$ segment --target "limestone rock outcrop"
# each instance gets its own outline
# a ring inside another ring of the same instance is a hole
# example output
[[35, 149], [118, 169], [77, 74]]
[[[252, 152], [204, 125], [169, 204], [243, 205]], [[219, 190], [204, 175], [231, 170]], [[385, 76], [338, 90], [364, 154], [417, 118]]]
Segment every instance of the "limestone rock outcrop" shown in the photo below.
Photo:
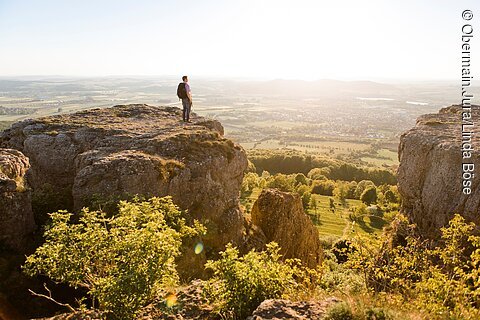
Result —
[[29, 158], [31, 166], [28, 175], [28, 180], [33, 190], [33, 202], [34, 212], [49, 212], [59, 209], [78, 210], [100, 199], [121, 198], [138, 194], [146, 196], [160, 196], [171, 195], [175, 203], [205, 224], [209, 231], [205, 243], [207, 249], [220, 250], [228, 242], [240, 243], [243, 235], [243, 216], [239, 206], [239, 192], [244, 171], [247, 166], [246, 154], [242, 148], [223, 136], [223, 128], [218, 121], [192, 115], [192, 123], [182, 123], [180, 109], [171, 107], [158, 107], [141, 104], [131, 105], [122, 105], [24, 121], [15, 124], [9, 129], [0, 134], [0, 146], [20, 150]]
[[308, 320], [315, 319], [317, 320], [324, 319], [330, 306], [341, 301], [336, 298], [329, 298], [322, 301], [298, 301], [294, 302], [289, 300], [279, 299], [269, 299], [262, 302], [247, 320], [276, 320], [285, 319]]
[[29, 161], [21, 152], [11, 149], [0, 149], [0, 246], [19, 252], [23, 251], [26, 245], [28, 235], [34, 230], [35, 226], [34, 218], [31, 207], [31, 195], [25, 180], [25, 175], [30, 166]]
[[468, 220], [480, 225], [480, 122], [480, 106], [472, 106], [472, 116], [477, 122], [473, 128], [473, 136], [470, 142], [473, 147], [471, 158], [463, 159], [463, 163], [472, 163], [475, 167], [475, 176], [472, 180], [471, 194], [464, 194], [462, 188], [462, 145], [467, 148], [465, 144], [468, 139], [462, 139], [462, 106], [451, 106], [442, 109], [436, 114], [429, 114], [419, 117], [415, 127], [406, 132], [401, 136], [399, 150], [398, 186], [402, 199], [402, 210], [419, 228], [422, 233], [429, 236], [438, 237], [440, 227], [445, 226], [455, 213], [461, 214]]
[[315, 267], [321, 262], [322, 256], [322, 250], [319, 238], [318, 231], [306, 214], [304, 212], [301, 200], [299, 196], [274, 189], [264, 189], [252, 207], [251, 215], [253, 224], [259, 227], [262, 231], [266, 238], [267, 242], [276, 241], [282, 250], [280, 252], [284, 258], [299, 258], [306, 266]]

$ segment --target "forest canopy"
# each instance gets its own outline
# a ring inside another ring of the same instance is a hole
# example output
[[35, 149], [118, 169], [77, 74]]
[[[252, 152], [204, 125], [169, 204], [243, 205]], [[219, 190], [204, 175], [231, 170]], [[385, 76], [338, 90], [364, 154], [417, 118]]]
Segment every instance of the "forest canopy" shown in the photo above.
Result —
[[294, 151], [289, 151], [283, 150], [279, 151], [269, 150], [249, 150], [248, 155], [249, 161], [253, 164], [255, 172], [260, 175], [263, 171], [267, 171], [271, 174], [284, 173], [282, 174], [302, 173], [306, 175], [316, 169], [326, 178], [333, 180], [355, 181], [370, 180], [376, 185], [386, 184], [395, 185], [397, 182], [396, 176], [392, 170], [363, 167], [337, 159], [316, 155], [312, 155]]

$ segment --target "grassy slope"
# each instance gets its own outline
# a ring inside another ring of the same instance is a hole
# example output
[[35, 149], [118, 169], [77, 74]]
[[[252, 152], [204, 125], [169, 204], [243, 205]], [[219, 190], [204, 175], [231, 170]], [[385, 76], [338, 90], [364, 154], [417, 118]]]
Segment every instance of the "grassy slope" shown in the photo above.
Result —
[[14, 122], [12, 121], [0, 121], [0, 132], [4, 130], [9, 128]]
[[[318, 229], [321, 238], [332, 237], [339, 237], [357, 234], [366, 234], [374, 236], [381, 233], [382, 229], [386, 223], [381, 217], [367, 216], [363, 217], [363, 223], [352, 223], [349, 219], [349, 210], [361, 205], [361, 201], [352, 199], [347, 199], [345, 208], [335, 200], [335, 211], [331, 212], [329, 205], [329, 196], [325, 196], [313, 194], [312, 196], [317, 203], [317, 210], [308, 209], [307, 212]], [[251, 207], [260, 194], [261, 189], [255, 188], [251, 194], [241, 199], [241, 203], [247, 208], [248, 213]]]

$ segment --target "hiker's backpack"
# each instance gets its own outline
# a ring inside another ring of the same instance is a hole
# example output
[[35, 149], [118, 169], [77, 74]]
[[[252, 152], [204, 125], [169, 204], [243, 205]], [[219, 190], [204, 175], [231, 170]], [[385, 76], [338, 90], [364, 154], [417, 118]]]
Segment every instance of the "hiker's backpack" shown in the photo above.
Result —
[[179, 99], [184, 99], [188, 98], [184, 82], [182, 82], [178, 84], [177, 91], [177, 95]]

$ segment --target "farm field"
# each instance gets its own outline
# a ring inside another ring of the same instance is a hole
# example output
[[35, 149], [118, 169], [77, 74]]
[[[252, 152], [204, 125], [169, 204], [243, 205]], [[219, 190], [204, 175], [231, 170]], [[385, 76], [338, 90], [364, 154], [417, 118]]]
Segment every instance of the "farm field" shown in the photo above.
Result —
[[[312, 194], [312, 197], [315, 199], [317, 206], [316, 210], [310, 208], [306, 211], [312, 221], [318, 228], [320, 238], [337, 238], [348, 237], [358, 235], [364, 235], [371, 236], [373, 240], [381, 233], [383, 228], [387, 223], [382, 217], [374, 216], [365, 216], [358, 222], [353, 222], [349, 220], [349, 215], [350, 211], [361, 205], [361, 200], [347, 199], [345, 207], [335, 200], [335, 208], [332, 212], [330, 208], [330, 196]], [[249, 213], [253, 204], [261, 192], [261, 188], [255, 188], [250, 195], [241, 198], [242, 205], [245, 206], [247, 212]]]
[[271, 149], [269, 150], [284, 149], [296, 150], [312, 154], [328, 155], [332, 157], [349, 155], [356, 152], [361, 152], [366, 153], [369, 155], [359, 157], [362, 161], [367, 163], [376, 167], [393, 166], [398, 165], [398, 159], [397, 152], [385, 148], [372, 152], [370, 149], [371, 145], [366, 142], [336, 141], [332, 140], [324, 140], [320, 139], [316, 141], [289, 141], [285, 142], [275, 139], [269, 139], [264, 141], [239, 143], [247, 150], [252, 149]]
[[367, 234], [375, 237], [377, 235], [381, 233], [383, 226], [387, 223], [383, 218], [375, 216], [364, 216], [362, 220], [354, 223], [348, 219], [350, 211], [361, 205], [361, 200], [347, 199], [345, 207], [336, 201], [335, 202], [335, 210], [331, 211], [329, 204], [332, 197], [320, 195], [312, 194], [317, 204], [317, 212], [310, 208], [307, 211], [312, 220], [316, 225], [319, 231], [320, 237], [334, 236], [337, 237], [345, 237], [356, 234]]
[[327, 153], [339, 155], [340, 154], [348, 154], [354, 151], [364, 151], [368, 149], [370, 145], [366, 143], [357, 142], [337, 141], [324, 141], [320, 140], [318, 141], [305, 141], [291, 142], [287, 144], [288, 147], [296, 150], [313, 153]]

